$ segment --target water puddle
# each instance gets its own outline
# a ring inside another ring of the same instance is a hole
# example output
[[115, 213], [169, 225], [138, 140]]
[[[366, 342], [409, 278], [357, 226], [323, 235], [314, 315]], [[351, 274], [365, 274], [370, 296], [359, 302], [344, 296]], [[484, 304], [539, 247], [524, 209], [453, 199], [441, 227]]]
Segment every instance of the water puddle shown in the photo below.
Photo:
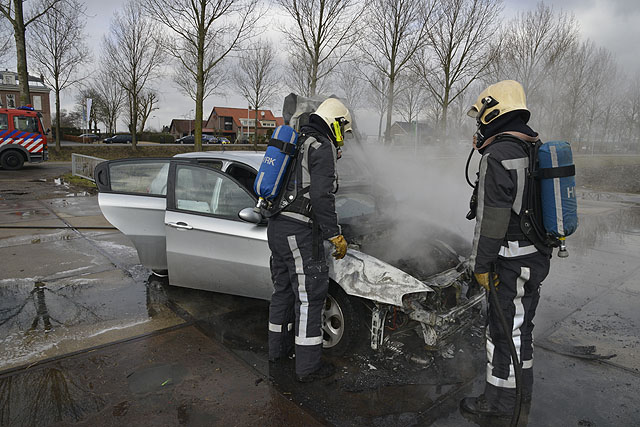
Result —
[[24, 426], [48, 425], [56, 422], [66, 424], [74, 423], [86, 417], [86, 415], [100, 411], [105, 407], [106, 403], [104, 398], [93, 392], [93, 384], [84, 380], [80, 375], [76, 375], [56, 367], [25, 372], [21, 375], [5, 377], [0, 379], [0, 421], [2, 425]]
[[25, 279], [0, 279], [0, 370], [18, 366], [62, 354], [68, 353], [126, 337], [177, 324], [183, 322], [165, 305], [166, 297], [162, 288], [128, 280], [119, 270], [93, 274], [49, 282]]

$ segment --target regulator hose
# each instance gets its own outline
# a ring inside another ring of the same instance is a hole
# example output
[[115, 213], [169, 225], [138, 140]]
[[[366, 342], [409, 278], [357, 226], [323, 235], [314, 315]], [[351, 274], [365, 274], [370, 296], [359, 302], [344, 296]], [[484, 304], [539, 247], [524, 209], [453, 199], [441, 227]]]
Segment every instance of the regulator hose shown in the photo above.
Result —
[[521, 411], [522, 395], [522, 368], [520, 364], [513, 340], [511, 329], [509, 328], [502, 310], [500, 306], [497, 294], [494, 276], [495, 272], [495, 267], [492, 263], [489, 274], [489, 291], [491, 300], [503, 329], [504, 333], [509, 337], [509, 348], [514, 368], [516, 384], [516, 400], [510, 424], [511, 427], [516, 427], [518, 423]]
[[469, 154], [468, 158], [466, 162], [465, 171], [465, 177], [468, 184], [473, 188], [475, 188], [475, 185], [470, 181], [469, 176], [469, 172], [468, 174], [469, 169], [470, 161], [475, 150], [475, 148], [472, 148]]

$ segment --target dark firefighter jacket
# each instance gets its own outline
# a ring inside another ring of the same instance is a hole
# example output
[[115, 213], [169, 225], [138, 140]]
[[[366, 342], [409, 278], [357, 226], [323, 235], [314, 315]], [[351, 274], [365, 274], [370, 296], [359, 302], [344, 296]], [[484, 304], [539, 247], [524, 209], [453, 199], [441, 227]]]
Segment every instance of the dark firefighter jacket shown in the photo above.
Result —
[[283, 197], [293, 202], [280, 213], [281, 217], [309, 224], [313, 222], [319, 227], [323, 239], [328, 239], [341, 234], [341, 232], [335, 207], [335, 195], [338, 185], [336, 168], [337, 150], [329, 138], [319, 131], [318, 126], [310, 124], [302, 127], [301, 131], [303, 140], [291, 179], [287, 182]]
[[[472, 252], [470, 260], [473, 271], [477, 273], [485, 273], [490, 271], [491, 263], [495, 262], [498, 256], [506, 258], [517, 258], [529, 255], [537, 251], [534, 245], [523, 234], [520, 227], [520, 214], [529, 195], [530, 188], [526, 178], [529, 166], [529, 157], [521, 142], [499, 135], [492, 143], [482, 150], [483, 156], [480, 162], [478, 178], [478, 202]], [[519, 133], [519, 138], [534, 142], [537, 138]]]

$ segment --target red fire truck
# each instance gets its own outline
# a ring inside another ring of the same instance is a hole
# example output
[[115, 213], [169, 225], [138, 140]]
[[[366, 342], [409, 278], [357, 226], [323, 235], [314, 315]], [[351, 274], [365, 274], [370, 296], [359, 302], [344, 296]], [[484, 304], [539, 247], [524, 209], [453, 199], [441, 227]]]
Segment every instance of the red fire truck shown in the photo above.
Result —
[[40, 119], [42, 115], [30, 106], [26, 106], [15, 109], [0, 108], [0, 166], [6, 170], [17, 170], [21, 168], [25, 162], [37, 163], [48, 160], [47, 141], [46, 135], [49, 130], [44, 130]]

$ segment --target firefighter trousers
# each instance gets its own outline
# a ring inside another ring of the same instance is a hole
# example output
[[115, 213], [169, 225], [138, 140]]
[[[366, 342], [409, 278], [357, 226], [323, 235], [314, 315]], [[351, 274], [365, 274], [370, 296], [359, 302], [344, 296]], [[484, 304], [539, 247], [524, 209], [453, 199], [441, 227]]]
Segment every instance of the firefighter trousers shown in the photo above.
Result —
[[[546, 255], [537, 252], [516, 259], [499, 257], [496, 266], [499, 282], [497, 293], [499, 303], [511, 333], [518, 358], [522, 366], [522, 394], [526, 399], [531, 397], [533, 382], [533, 321], [540, 296], [540, 285], [549, 272], [550, 260]], [[487, 366], [485, 396], [495, 406], [503, 410], [512, 410], [515, 404], [516, 390], [515, 372], [509, 348], [509, 336], [505, 334], [490, 297], [488, 321], [486, 336]]]
[[268, 228], [268, 241], [271, 252], [271, 271], [274, 290], [271, 300], [269, 312], [269, 359], [273, 360], [290, 354], [293, 340], [295, 344], [295, 355], [296, 374], [300, 376], [309, 374], [320, 368], [323, 336], [322, 331], [322, 311], [329, 284], [328, 267], [321, 238], [313, 239], [313, 227], [296, 221], [276, 217], [269, 220]]

